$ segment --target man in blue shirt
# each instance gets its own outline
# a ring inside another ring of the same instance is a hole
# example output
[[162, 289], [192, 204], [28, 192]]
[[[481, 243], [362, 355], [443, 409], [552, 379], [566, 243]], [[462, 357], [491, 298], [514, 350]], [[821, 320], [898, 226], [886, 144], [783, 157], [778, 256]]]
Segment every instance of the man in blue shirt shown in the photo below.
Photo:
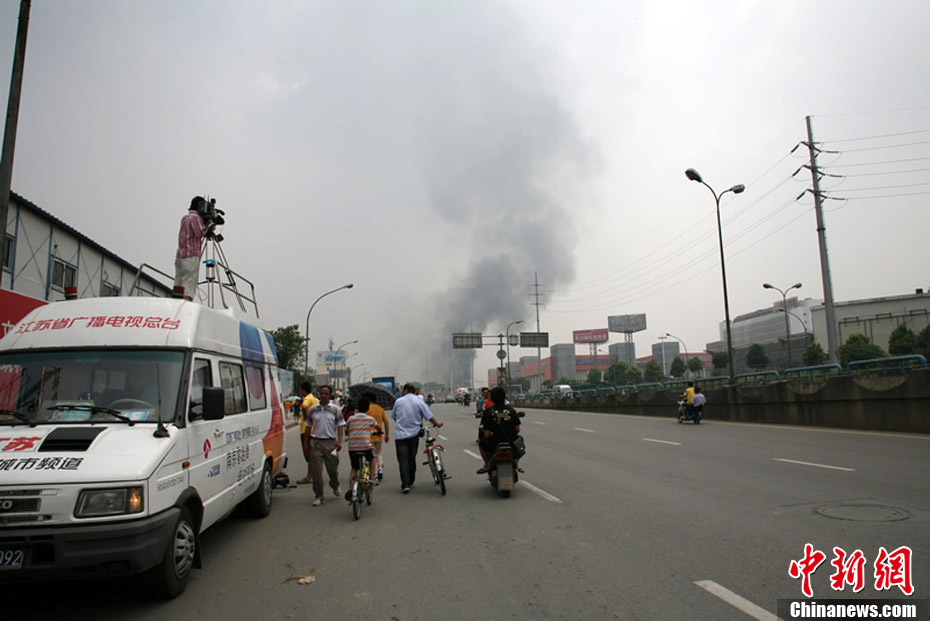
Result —
[[443, 423], [433, 416], [426, 404], [415, 395], [415, 387], [410, 382], [403, 386], [403, 396], [396, 400], [393, 406], [391, 417], [395, 422], [395, 444], [400, 473], [402, 493], [407, 494], [415, 481], [420, 431], [424, 422], [432, 421], [435, 426], [442, 427]]

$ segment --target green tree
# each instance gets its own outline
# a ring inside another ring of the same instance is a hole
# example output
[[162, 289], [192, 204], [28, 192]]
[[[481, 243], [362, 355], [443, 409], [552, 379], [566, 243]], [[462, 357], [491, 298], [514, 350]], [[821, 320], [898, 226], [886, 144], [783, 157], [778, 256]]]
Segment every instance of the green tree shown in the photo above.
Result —
[[662, 382], [665, 378], [662, 366], [661, 364], [654, 360], [650, 360], [646, 365], [643, 375], [647, 383]]
[[747, 366], [758, 371], [766, 367], [769, 363], [769, 359], [761, 345], [757, 344], [752, 344], [747, 352], [746, 361]]
[[839, 353], [842, 365], [846, 366], [849, 362], [861, 360], [875, 359], [885, 357], [885, 353], [879, 346], [872, 344], [864, 334], [858, 333], [854, 333], [848, 337], [846, 343], [839, 348]]
[[278, 358], [278, 364], [280, 368], [296, 371], [304, 371], [305, 342], [297, 324], [289, 326], [276, 328], [271, 334], [274, 340]]
[[604, 376], [603, 378], [605, 382], [615, 385], [620, 385], [624, 383], [623, 378], [628, 368], [629, 368], [627, 364], [621, 361], [616, 361], [604, 372]]
[[556, 383], [558, 385], [575, 385], [573, 384], [577, 382], [562, 375]]
[[815, 342], [808, 345], [803, 354], [802, 359], [807, 366], [817, 366], [825, 364], [828, 360], [828, 357], [820, 344]]
[[704, 363], [699, 357], [695, 356], [690, 358], [687, 365], [689, 371], [693, 374], [698, 374], [702, 371], [704, 367]]
[[930, 325], [928, 325], [917, 334], [916, 339], [916, 348], [918, 353], [930, 359]]
[[597, 384], [601, 383], [603, 374], [601, 370], [595, 367], [590, 369], [587, 374], [587, 384]]
[[917, 349], [917, 338], [914, 332], [904, 324], [899, 324], [890, 334], [888, 346], [888, 352], [893, 356], [912, 355], [916, 353]]
[[670, 367], [669, 371], [670, 375], [676, 378], [681, 378], [684, 374], [687, 369], [686, 365], [684, 361], [681, 357], [676, 355], [672, 361]]
[[643, 370], [637, 366], [628, 366], [622, 378], [621, 385], [635, 385], [643, 383], [644, 377]]
[[712, 353], [712, 362], [714, 369], [714, 375], [726, 373], [729, 365], [729, 358], [726, 351], [718, 351]]

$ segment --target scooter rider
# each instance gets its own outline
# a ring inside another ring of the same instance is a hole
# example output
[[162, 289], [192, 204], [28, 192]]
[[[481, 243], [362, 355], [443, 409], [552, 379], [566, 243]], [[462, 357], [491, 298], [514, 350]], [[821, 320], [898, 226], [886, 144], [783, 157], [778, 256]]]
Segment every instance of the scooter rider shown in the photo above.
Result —
[[[477, 474], [483, 474], [488, 471], [490, 458], [498, 444], [502, 442], [513, 442], [521, 428], [518, 414], [513, 408], [506, 404], [506, 394], [504, 388], [498, 386], [490, 390], [490, 400], [493, 404], [483, 411], [479, 431], [480, 438], [479, 447], [485, 465], [477, 470]], [[523, 469], [517, 466], [518, 472], [523, 472]]]

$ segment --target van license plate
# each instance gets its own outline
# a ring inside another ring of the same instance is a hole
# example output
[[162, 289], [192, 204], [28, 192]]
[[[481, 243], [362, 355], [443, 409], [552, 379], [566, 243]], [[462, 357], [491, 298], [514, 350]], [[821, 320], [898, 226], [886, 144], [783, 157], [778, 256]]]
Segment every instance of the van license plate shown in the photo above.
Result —
[[21, 549], [0, 549], [0, 570], [17, 570], [22, 568], [24, 557], [24, 551]]

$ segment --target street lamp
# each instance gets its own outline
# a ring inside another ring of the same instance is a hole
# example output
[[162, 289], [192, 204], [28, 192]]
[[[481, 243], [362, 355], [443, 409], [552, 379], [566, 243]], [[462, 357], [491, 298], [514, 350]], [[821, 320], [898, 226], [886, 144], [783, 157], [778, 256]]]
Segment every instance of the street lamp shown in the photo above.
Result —
[[715, 199], [719, 246], [720, 252], [724, 299], [728, 358], [730, 378], [730, 382], [735, 382], [735, 369], [733, 352], [726, 275], [720, 211], [720, 198], [729, 191], [737, 195], [745, 190], [744, 184], [737, 184], [725, 190], [718, 195], [711, 186], [704, 182], [700, 174], [693, 167], [684, 171], [688, 179], [702, 184], [710, 190]]
[[[349, 368], [348, 379], [352, 380], [351, 379], [351, 378], [354, 373], [356, 369], [360, 369], [361, 367], [365, 366], [365, 363], [361, 363]], [[347, 380], [347, 388], [349, 384]]]
[[666, 366], [665, 346], [665, 340], [668, 336], [659, 336], [657, 337], [661, 342], [662, 358], [663, 376], [667, 377], [668, 374]]
[[509, 330], [511, 326], [516, 325], [523, 323], [523, 320], [517, 320], [519, 321], [514, 321], [509, 324], [506, 329], [507, 345], [507, 380], [508, 386], [504, 387], [509, 389], [510, 379], [510, 357], [509, 353], [510, 345], [510, 339]]
[[786, 345], [787, 349], [787, 359], [786, 368], [791, 366], [791, 354], [790, 335], [789, 320], [787, 312], [787, 293], [794, 289], [800, 289], [803, 284], [799, 282], [784, 290], [784, 291], [768, 283], [764, 283], [763, 286], [766, 289], [773, 289], [779, 292], [783, 298], [783, 308], [785, 312]]
[[[348, 345], [355, 344], [359, 342], [358, 340], [354, 340], [343, 344], [335, 350], [335, 354], [341, 351]], [[335, 355], [333, 358], [333, 366], [336, 367]], [[345, 362], [348, 357], [345, 358], [343, 365], [345, 370], [346, 365]]]
[[351, 289], [354, 285], [351, 283], [327, 292], [318, 297], [311, 306], [307, 314], [305, 333], [305, 373], [309, 374], [308, 362], [309, 358], [309, 341], [310, 343], [309, 330], [310, 316], [315, 305], [323, 298], [327, 296], [343, 289]]

